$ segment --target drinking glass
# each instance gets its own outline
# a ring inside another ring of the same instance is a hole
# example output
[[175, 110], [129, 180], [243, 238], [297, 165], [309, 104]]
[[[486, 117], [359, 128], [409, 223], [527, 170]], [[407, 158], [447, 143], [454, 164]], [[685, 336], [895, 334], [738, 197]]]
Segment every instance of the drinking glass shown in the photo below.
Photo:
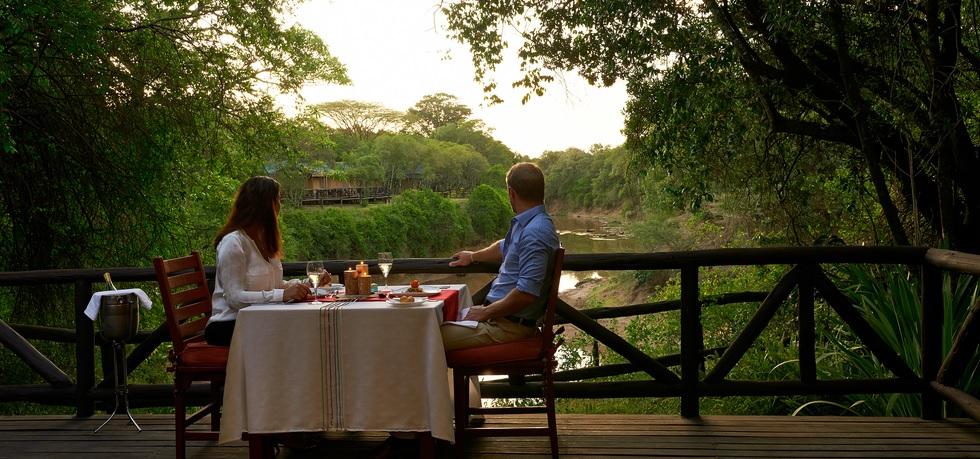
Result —
[[316, 305], [323, 304], [318, 301], [317, 290], [321, 276], [325, 275], [325, 270], [321, 262], [312, 261], [307, 263], [307, 276], [311, 281], [314, 300], [312, 304]]
[[385, 287], [388, 287], [388, 282], [387, 278], [391, 269], [393, 265], [393, 258], [391, 252], [379, 252], [377, 261], [379, 268], [382, 272], [383, 276], [385, 280]]

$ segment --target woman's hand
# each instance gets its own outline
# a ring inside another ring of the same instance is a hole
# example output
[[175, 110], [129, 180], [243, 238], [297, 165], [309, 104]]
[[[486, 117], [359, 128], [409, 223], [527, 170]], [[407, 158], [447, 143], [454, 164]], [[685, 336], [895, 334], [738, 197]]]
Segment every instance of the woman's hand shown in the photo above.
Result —
[[283, 295], [283, 301], [301, 301], [306, 299], [310, 292], [310, 288], [306, 285], [302, 283], [296, 283], [285, 288]]

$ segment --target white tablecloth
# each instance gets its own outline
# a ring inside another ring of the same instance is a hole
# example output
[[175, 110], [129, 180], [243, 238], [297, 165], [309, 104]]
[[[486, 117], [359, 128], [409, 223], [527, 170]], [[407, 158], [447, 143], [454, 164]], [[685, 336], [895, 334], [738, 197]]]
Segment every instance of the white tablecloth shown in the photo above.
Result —
[[[337, 307], [304, 303], [249, 306], [239, 311], [229, 356], [219, 439], [220, 443], [240, 440], [243, 432], [264, 433], [327, 431], [428, 431], [436, 438], [453, 441], [452, 408], [444, 349], [439, 328], [442, 321], [441, 301], [408, 306], [392, 305], [385, 302], [357, 302]], [[453, 285], [459, 292], [459, 309], [473, 305], [466, 285]]]

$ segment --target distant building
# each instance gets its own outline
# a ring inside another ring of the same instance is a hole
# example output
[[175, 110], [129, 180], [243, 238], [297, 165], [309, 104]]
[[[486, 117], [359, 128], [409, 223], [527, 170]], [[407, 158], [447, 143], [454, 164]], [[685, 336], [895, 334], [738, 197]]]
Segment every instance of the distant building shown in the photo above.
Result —
[[387, 202], [390, 198], [390, 191], [382, 186], [358, 186], [351, 182], [337, 177], [344, 175], [343, 171], [347, 168], [345, 164], [338, 162], [333, 167], [325, 165], [313, 168], [307, 177], [302, 203], [304, 205], [321, 205], [340, 204], [367, 201], [383, 201]]

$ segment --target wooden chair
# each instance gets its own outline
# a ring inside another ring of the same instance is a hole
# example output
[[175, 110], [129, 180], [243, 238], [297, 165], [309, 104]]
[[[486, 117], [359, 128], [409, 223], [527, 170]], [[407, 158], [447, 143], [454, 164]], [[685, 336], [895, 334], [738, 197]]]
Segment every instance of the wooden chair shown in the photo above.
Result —
[[[556, 334], [553, 329], [558, 298], [558, 286], [563, 264], [564, 248], [558, 248], [552, 259], [544, 320], [539, 336], [504, 343], [461, 349], [447, 352], [447, 364], [453, 371], [455, 418], [455, 436], [457, 451], [461, 453], [468, 437], [485, 436], [531, 436], [540, 435], [549, 437], [552, 457], [558, 458], [558, 448], [554, 398], [554, 369], [556, 365], [554, 354], [561, 341], [555, 342], [555, 336], [564, 330], [560, 328]], [[543, 376], [542, 390], [545, 406], [526, 407], [469, 408], [468, 377], [480, 375], [509, 375], [512, 380], [532, 374], [539, 374]], [[469, 414], [509, 414], [542, 412], [547, 414], [548, 427], [478, 427], [469, 425]]]
[[[203, 331], [212, 312], [211, 298], [204, 269], [198, 251], [189, 256], [167, 260], [160, 257], [154, 258], [154, 265], [165, 311], [167, 324], [173, 344], [169, 357], [168, 371], [172, 371], [175, 376], [174, 394], [175, 404], [176, 458], [181, 459], [185, 458], [185, 444], [187, 440], [200, 440], [217, 441], [220, 422], [221, 389], [223, 385], [229, 347], [208, 345], [204, 340]], [[194, 381], [210, 381], [211, 403], [186, 418], [186, 392]], [[211, 413], [210, 431], [187, 431], [187, 427], [193, 424]]]

